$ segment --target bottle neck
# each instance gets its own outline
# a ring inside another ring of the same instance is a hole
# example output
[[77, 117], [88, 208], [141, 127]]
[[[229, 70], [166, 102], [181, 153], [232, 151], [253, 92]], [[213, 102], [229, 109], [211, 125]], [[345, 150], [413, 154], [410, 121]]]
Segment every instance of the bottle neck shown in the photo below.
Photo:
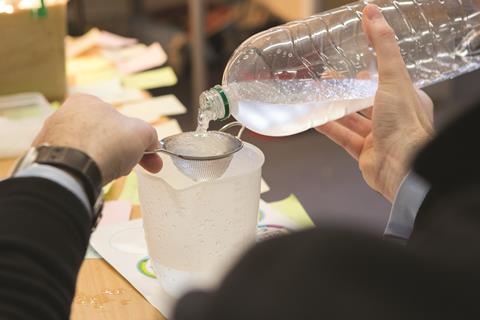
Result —
[[206, 91], [205, 91], [200, 95], [200, 99], [199, 103], [200, 113], [207, 112], [211, 114], [212, 120], [223, 120], [227, 119], [230, 115], [230, 104], [228, 98], [224, 88], [218, 85]]

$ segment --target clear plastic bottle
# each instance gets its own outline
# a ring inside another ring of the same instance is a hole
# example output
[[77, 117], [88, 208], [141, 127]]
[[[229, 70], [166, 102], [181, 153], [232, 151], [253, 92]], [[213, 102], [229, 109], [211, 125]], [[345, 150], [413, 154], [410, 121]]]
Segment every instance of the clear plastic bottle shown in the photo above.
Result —
[[271, 136], [285, 136], [301, 132], [360, 110], [372, 105], [378, 82], [375, 55], [362, 28], [362, 10], [369, 2], [378, 5], [385, 17], [395, 31], [401, 52], [415, 86], [424, 87], [480, 68], [480, 0], [374, 0], [357, 2], [299, 21], [295, 21], [257, 34], [248, 39], [236, 50], [225, 69], [222, 86], [216, 86], [200, 95], [200, 110], [204, 117], [214, 120], [233, 116], [252, 131]]

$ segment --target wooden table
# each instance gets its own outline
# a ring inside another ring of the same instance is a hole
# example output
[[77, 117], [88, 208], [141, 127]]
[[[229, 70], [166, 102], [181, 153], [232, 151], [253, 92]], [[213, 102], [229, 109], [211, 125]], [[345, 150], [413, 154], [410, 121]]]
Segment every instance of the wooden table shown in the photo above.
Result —
[[[76, 294], [72, 306], [71, 320], [76, 320], [104, 320], [113, 319], [117, 320], [128, 319], [135, 319], [150, 320], [165, 319], [157, 310], [144, 299], [142, 295], [127, 282], [121, 275], [102, 259], [94, 259], [92, 260], [85, 260], [80, 270], [77, 282]], [[8, 160], [0, 160], [0, 179], [5, 178], [11, 171], [15, 163], [14, 159]], [[139, 218], [141, 214], [138, 206], [133, 208], [131, 219]]]

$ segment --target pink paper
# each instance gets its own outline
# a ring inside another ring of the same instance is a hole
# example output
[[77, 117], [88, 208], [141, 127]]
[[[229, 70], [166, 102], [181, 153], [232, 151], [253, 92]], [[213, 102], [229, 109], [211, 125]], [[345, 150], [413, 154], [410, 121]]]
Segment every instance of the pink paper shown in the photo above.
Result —
[[138, 72], [143, 71], [163, 65], [167, 60], [167, 56], [165, 52], [159, 43], [153, 43], [139, 54], [124, 60], [117, 62], [117, 66], [120, 71], [124, 74], [130, 74]]
[[101, 32], [97, 28], [93, 28], [88, 32], [81, 37], [75, 38], [67, 37], [66, 44], [66, 56], [69, 58], [77, 56], [93, 48], [98, 44], [98, 40], [100, 36]]
[[124, 222], [129, 220], [132, 207], [131, 202], [124, 200], [116, 200], [114, 201], [109, 201], [105, 202], [102, 213], [102, 217], [99, 223], [99, 227], [103, 226], [112, 225], [117, 223]]
[[106, 31], [102, 31], [96, 28], [94, 28], [82, 36], [75, 38], [67, 37], [66, 44], [66, 54], [69, 58], [77, 56], [84, 53], [89, 50], [96, 47], [106, 48], [111, 49], [115, 49], [133, 45], [139, 41], [136, 39], [123, 37]]
[[137, 43], [139, 41], [136, 39], [132, 38], [128, 38], [117, 35], [106, 31], [102, 31], [98, 40], [98, 42], [99, 46], [103, 48], [107, 48], [111, 49], [120, 48], [133, 45]]

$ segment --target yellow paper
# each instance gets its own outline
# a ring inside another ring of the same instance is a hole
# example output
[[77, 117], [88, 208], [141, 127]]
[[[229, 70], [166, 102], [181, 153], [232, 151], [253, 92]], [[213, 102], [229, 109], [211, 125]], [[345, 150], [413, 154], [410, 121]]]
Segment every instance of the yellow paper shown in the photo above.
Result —
[[270, 187], [269, 186], [263, 178], [262, 177], [261, 184], [261, 193], [265, 193], [269, 191], [270, 191]]
[[296, 223], [304, 227], [313, 227], [315, 226], [313, 222], [310, 217], [301, 204], [295, 195], [291, 194], [290, 196], [282, 200], [275, 202], [269, 203], [272, 207], [279, 211]]
[[126, 178], [122, 192], [119, 197], [118, 200], [126, 200], [132, 203], [132, 205], [139, 205], [138, 186], [138, 179], [135, 173], [132, 171]]
[[97, 45], [101, 32], [96, 28], [94, 28], [82, 36], [74, 38], [70, 37], [66, 37], [66, 57], [71, 58], [77, 56], [93, 48]]
[[116, 78], [120, 75], [118, 71], [114, 68], [110, 68], [104, 69], [98, 71], [82, 73], [75, 74], [75, 75], [70, 77], [71, 81], [71, 85], [83, 85], [96, 83], [111, 79]]
[[61, 104], [62, 103], [58, 101], [55, 101], [51, 102], [50, 106], [54, 109], [56, 110], [56, 109], [60, 108]]
[[127, 116], [137, 118], [143, 120], [147, 122], [152, 123], [156, 122], [161, 116], [170, 116], [174, 115], [183, 114], [187, 112], [186, 108], [178, 99], [175, 95], [170, 94], [170, 95], [161, 96], [153, 98], [124, 105], [118, 109], [121, 113]]
[[75, 76], [75, 75], [80, 74], [98, 72], [110, 69], [114, 69], [114, 65], [107, 59], [99, 55], [89, 55], [91, 56], [69, 59], [67, 62], [67, 74]]
[[173, 119], [163, 123], [155, 126], [154, 128], [156, 129], [158, 138], [159, 140], [172, 135], [178, 134], [182, 132], [180, 125], [179, 125], [177, 120]]
[[105, 197], [107, 197], [109, 192], [111, 189], [114, 182], [115, 181], [112, 181], [106, 185], [102, 188], [104, 196]]
[[161, 87], [172, 86], [177, 83], [177, 78], [172, 68], [170, 67], [164, 67], [162, 68], [153, 70], [135, 74], [123, 78], [123, 82], [124, 86], [138, 89], [143, 90], [147, 90]]

